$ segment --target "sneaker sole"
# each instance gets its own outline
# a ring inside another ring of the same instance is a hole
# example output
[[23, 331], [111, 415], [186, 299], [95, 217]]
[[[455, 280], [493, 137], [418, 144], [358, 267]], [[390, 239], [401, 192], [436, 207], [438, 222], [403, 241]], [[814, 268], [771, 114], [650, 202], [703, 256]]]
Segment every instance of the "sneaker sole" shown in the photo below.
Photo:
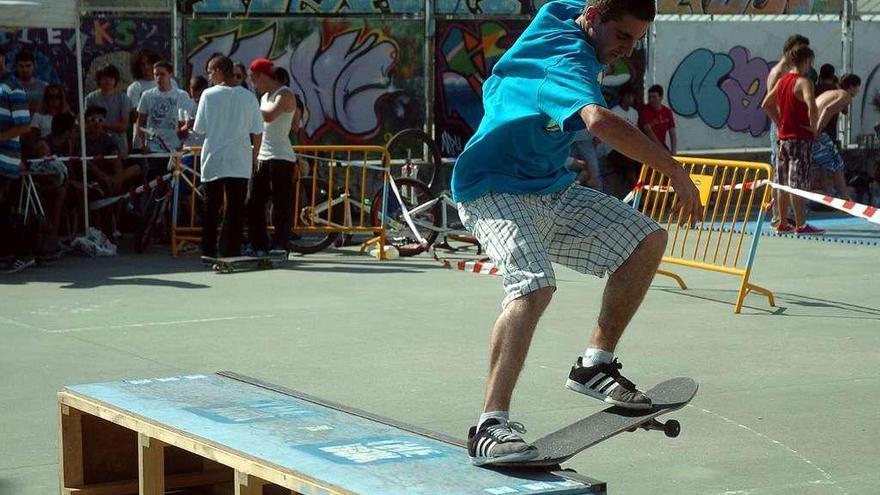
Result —
[[513, 463], [530, 461], [538, 457], [538, 449], [531, 447], [524, 451], [509, 454], [502, 456], [486, 458], [472, 457], [469, 456], [470, 460], [473, 465], [478, 466], [501, 463]]
[[598, 393], [571, 379], [567, 379], [566, 387], [571, 390], [612, 405], [622, 407], [627, 409], [644, 410], [652, 409], [653, 404], [649, 403], [635, 403], [618, 401], [608, 396]]

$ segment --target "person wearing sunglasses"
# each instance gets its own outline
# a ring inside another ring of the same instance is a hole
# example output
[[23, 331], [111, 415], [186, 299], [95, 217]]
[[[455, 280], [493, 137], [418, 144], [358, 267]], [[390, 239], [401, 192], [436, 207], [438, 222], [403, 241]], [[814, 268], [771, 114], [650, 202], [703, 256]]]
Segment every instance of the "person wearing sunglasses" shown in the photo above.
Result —
[[31, 119], [31, 125], [33, 133], [38, 135], [39, 138], [46, 138], [51, 132], [53, 118], [60, 114], [72, 114], [67, 100], [63, 86], [56, 84], [51, 84], [46, 86], [42, 99], [37, 110], [33, 115]]

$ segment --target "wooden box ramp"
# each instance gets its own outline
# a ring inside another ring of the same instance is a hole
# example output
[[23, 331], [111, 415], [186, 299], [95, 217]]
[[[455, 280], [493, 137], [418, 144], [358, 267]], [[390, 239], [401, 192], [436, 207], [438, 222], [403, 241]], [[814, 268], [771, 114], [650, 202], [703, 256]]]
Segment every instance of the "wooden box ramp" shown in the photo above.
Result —
[[61, 495], [97, 495], [226, 494], [247, 495], [287, 493], [298, 495], [362, 494], [367, 495], [539, 495], [605, 494], [606, 484], [570, 471], [526, 471], [492, 470], [471, 466], [463, 441], [230, 372], [221, 372], [70, 386], [59, 393]]

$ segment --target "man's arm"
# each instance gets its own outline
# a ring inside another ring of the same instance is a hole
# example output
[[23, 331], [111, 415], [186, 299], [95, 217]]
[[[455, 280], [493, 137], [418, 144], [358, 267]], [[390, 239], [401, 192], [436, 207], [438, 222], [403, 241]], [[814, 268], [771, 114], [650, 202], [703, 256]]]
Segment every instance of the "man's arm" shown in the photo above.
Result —
[[147, 115], [138, 111], [138, 116], [135, 127], [134, 136], [134, 141], [139, 144], [142, 150], [146, 151], [146, 138], [141, 128], [146, 126]]
[[252, 166], [255, 170], [258, 160], [258, 156], [262, 141], [262, 136], [261, 132], [256, 134], [251, 134], [252, 146]]
[[767, 113], [773, 123], [778, 127], [780, 127], [781, 118], [777, 103], [777, 88], [775, 85], [767, 94], [761, 104], [761, 108]]
[[678, 154], [677, 153], [677, 138], [676, 134], [675, 127], [671, 127], [669, 130], [671, 148], [670, 150], [672, 155]]
[[288, 112], [293, 108], [295, 104], [293, 96], [288, 90], [283, 93], [276, 95], [275, 99], [268, 102], [268, 105], [264, 108], [261, 107], [261, 114], [264, 121], [271, 123], [283, 113]]
[[649, 166], [669, 177], [678, 196], [678, 205], [682, 218], [694, 221], [703, 217], [698, 191], [683, 168], [664, 147], [641, 134], [628, 122], [599, 105], [587, 105], [580, 111], [580, 115], [589, 131], [616, 150], [632, 159]]
[[819, 112], [816, 103], [813, 84], [805, 78], [801, 78], [798, 82], [797, 86], [797, 90], [808, 108], [808, 113], [810, 121], [810, 128], [814, 135], [818, 135], [820, 131], [819, 124]]
[[644, 123], [641, 127], [643, 133], [650, 138], [650, 140], [659, 145], [665, 147], [659, 139], [653, 129], [652, 125], [648, 123]]
[[31, 126], [32, 125], [28, 124], [12, 127], [4, 131], [0, 131], [0, 140], [9, 140], [14, 139], [27, 134], [31, 132]]

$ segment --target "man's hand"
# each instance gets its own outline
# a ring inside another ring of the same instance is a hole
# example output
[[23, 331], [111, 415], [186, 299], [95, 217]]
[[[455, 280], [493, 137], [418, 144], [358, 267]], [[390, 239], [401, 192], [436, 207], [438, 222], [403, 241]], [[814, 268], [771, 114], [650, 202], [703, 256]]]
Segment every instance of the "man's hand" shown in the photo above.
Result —
[[701, 219], [703, 214], [699, 191], [683, 169], [679, 169], [681, 173], [677, 173], [670, 177], [670, 181], [677, 196], [677, 200], [671, 211], [672, 216], [677, 214], [678, 224], [686, 224], [693, 227], [696, 222]]

